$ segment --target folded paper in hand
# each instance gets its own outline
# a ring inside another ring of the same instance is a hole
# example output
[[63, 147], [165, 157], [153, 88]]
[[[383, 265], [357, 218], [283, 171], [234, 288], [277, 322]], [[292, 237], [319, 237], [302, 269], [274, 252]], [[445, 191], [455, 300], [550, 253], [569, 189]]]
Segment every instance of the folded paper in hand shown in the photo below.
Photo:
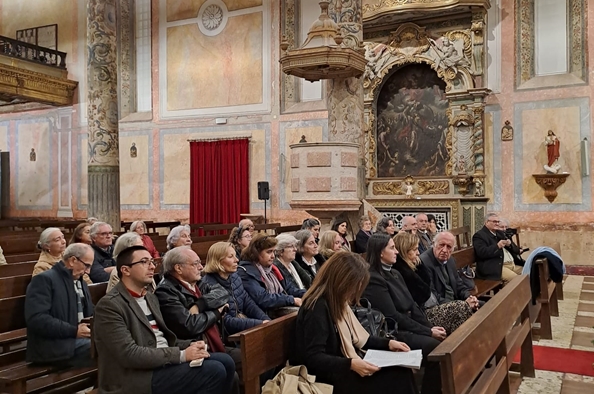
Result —
[[422, 361], [422, 350], [412, 350], [408, 352], [398, 352], [379, 350], [375, 350], [369, 349], [365, 355], [364, 360], [379, 367], [399, 366], [419, 369]]

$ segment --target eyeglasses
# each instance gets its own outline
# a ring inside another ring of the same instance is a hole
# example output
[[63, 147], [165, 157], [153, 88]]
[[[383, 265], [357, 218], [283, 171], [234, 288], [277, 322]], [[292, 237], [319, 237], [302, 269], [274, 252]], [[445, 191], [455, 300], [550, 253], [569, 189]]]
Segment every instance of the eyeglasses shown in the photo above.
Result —
[[141, 264], [146, 267], [152, 264], [156, 266], [154, 259], [150, 258], [144, 258], [140, 260], [127, 265], [130, 267], [131, 267], [137, 264]]
[[88, 270], [90, 270], [92, 266], [92, 264], [88, 264], [86, 263], [78, 257], [76, 256], [74, 256], [77, 260], [85, 266], [85, 271]]
[[499, 224], [500, 222], [500, 220], [488, 220], [488, 222], [492, 222], [496, 224]]
[[102, 232], [100, 233], [96, 234], [103, 237], [112, 236], [113, 234], [113, 232]]
[[192, 268], [196, 268], [201, 265], [202, 265], [201, 260], [197, 260], [197, 261], [190, 263], [181, 263], [181, 265], [188, 265], [194, 267]]

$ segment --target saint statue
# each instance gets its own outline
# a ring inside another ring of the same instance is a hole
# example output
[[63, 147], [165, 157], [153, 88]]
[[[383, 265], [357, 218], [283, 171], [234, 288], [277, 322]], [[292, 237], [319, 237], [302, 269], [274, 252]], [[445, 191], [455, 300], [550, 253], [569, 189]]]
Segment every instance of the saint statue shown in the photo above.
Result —
[[560, 143], [554, 132], [550, 129], [545, 139], [545, 144], [547, 148], [547, 155], [548, 159], [547, 163], [544, 167], [545, 171], [555, 174], [559, 172], [561, 166], [557, 162], [560, 156], [559, 151]]

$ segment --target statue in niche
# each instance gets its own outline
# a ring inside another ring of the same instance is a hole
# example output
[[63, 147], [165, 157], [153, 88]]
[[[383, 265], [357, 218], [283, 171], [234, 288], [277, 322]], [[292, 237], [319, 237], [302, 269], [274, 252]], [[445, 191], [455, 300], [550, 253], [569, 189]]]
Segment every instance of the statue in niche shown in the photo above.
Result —
[[34, 148], [31, 148], [30, 157], [30, 161], [35, 162], [36, 160], [36, 153]]
[[458, 174], [466, 174], [466, 162], [464, 156], [465, 155], [460, 155], [457, 162], [456, 170]]
[[454, 44], [449, 38], [444, 36], [437, 40], [442, 42], [440, 44], [435, 40], [431, 38], [428, 38], [438, 56], [435, 67], [452, 68], [456, 69], [457, 66], [463, 66], [468, 67], [470, 64], [468, 60], [464, 58], [463, 54], [459, 53]]
[[137, 156], [137, 150], [136, 146], [134, 142], [132, 142], [132, 144], [130, 148], [130, 157], [132, 158], [136, 158]]
[[446, 84], [429, 65], [415, 64], [402, 67], [389, 78], [380, 91], [377, 101], [377, 164], [379, 177], [398, 177], [408, 173], [414, 176], [444, 176], [446, 169], [446, 164], [449, 160], [449, 153], [446, 147], [446, 135], [449, 123], [446, 111], [450, 103], [445, 95]]
[[474, 181], [474, 196], [477, 197], [483, 197], [484, 195], [484, 188], [483, 183], [479, 178], [475, 178]]
[[548, 159], [547, 164], [543, 166], [545, 170], [549, 173], [557, 174], [561, 167], [558, 161], [560, 156], [559, 151], [560, 143], [554, 132], [551, 130], [549, 130], [545, 139], [545, 144], [547, 148], [547, 155]]

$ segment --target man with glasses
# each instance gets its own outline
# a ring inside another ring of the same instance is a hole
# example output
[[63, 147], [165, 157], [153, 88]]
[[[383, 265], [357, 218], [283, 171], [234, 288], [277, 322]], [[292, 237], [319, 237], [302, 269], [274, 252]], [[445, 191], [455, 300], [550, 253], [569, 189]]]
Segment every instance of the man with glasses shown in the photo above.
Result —
[[511, 264], [504, 265], [505, 255], [505, 247], [512, 243], [499, 228], [500, 221], [498, 215], [494, 213], [488, 213], [485, 218], [485, 224], [478, 232], [473, 235], [472, 241], [475, 254], [476, 264], [476, 277], [481, 279], [494, 280], [502, 280], [504, 284], [508, 282], [520, 273], [522, 267], [515, 268], [513, 264], [513, 258], [509, 259]]
[[111, 271], [115, 269], [116, 262], [113, 258], [113, 233], [112, 228], [109, 224], [102, 222], [95, 222], [90, 229], [90, 234], [92, 242], [92, 247], [95, 252], [95, 257], [89, 277], [94, 283], [105, 282], [109, 281]]
[[49, 269], [33, 277], [27, 289], [25, 303], [25, 316], [27, 327], [27, 361], [35, 363], [77, 367], [88, 366], [92, 364], [90, 352], [91, 347], [89, 326], [81, 321], [93, 314], [93, 306], [88, 287], [82, 278], [84, 274], [89, 272], [94, 260], [94, 251], [90, 246], [80, 243], [74, 243], [66, 248], [62, 260]]
[[[135, 392], [156, 394], [173, 392], [178, 393], [225, 394], [230, 392], [235, 374], [235, 367], [230, 357], [226, 354], [210, 353], [203, 341], [178, 340], [176, 336], [167, 326], [160, 311], [159, 302], [156, 296], [146, 291], [146, 287], [152, 282], [155, 271], [154, 260], [144, 246], [132, 246], [119, 253], [117, 261], [117, 268], [120, 281], [111, 292], [104, 296], [96, 307], [95, 318], [95, 337], [99, 360], [99, 391], [104, 392], [131, 393]], [[193, 369], [193, 361], [200, 365]]]

